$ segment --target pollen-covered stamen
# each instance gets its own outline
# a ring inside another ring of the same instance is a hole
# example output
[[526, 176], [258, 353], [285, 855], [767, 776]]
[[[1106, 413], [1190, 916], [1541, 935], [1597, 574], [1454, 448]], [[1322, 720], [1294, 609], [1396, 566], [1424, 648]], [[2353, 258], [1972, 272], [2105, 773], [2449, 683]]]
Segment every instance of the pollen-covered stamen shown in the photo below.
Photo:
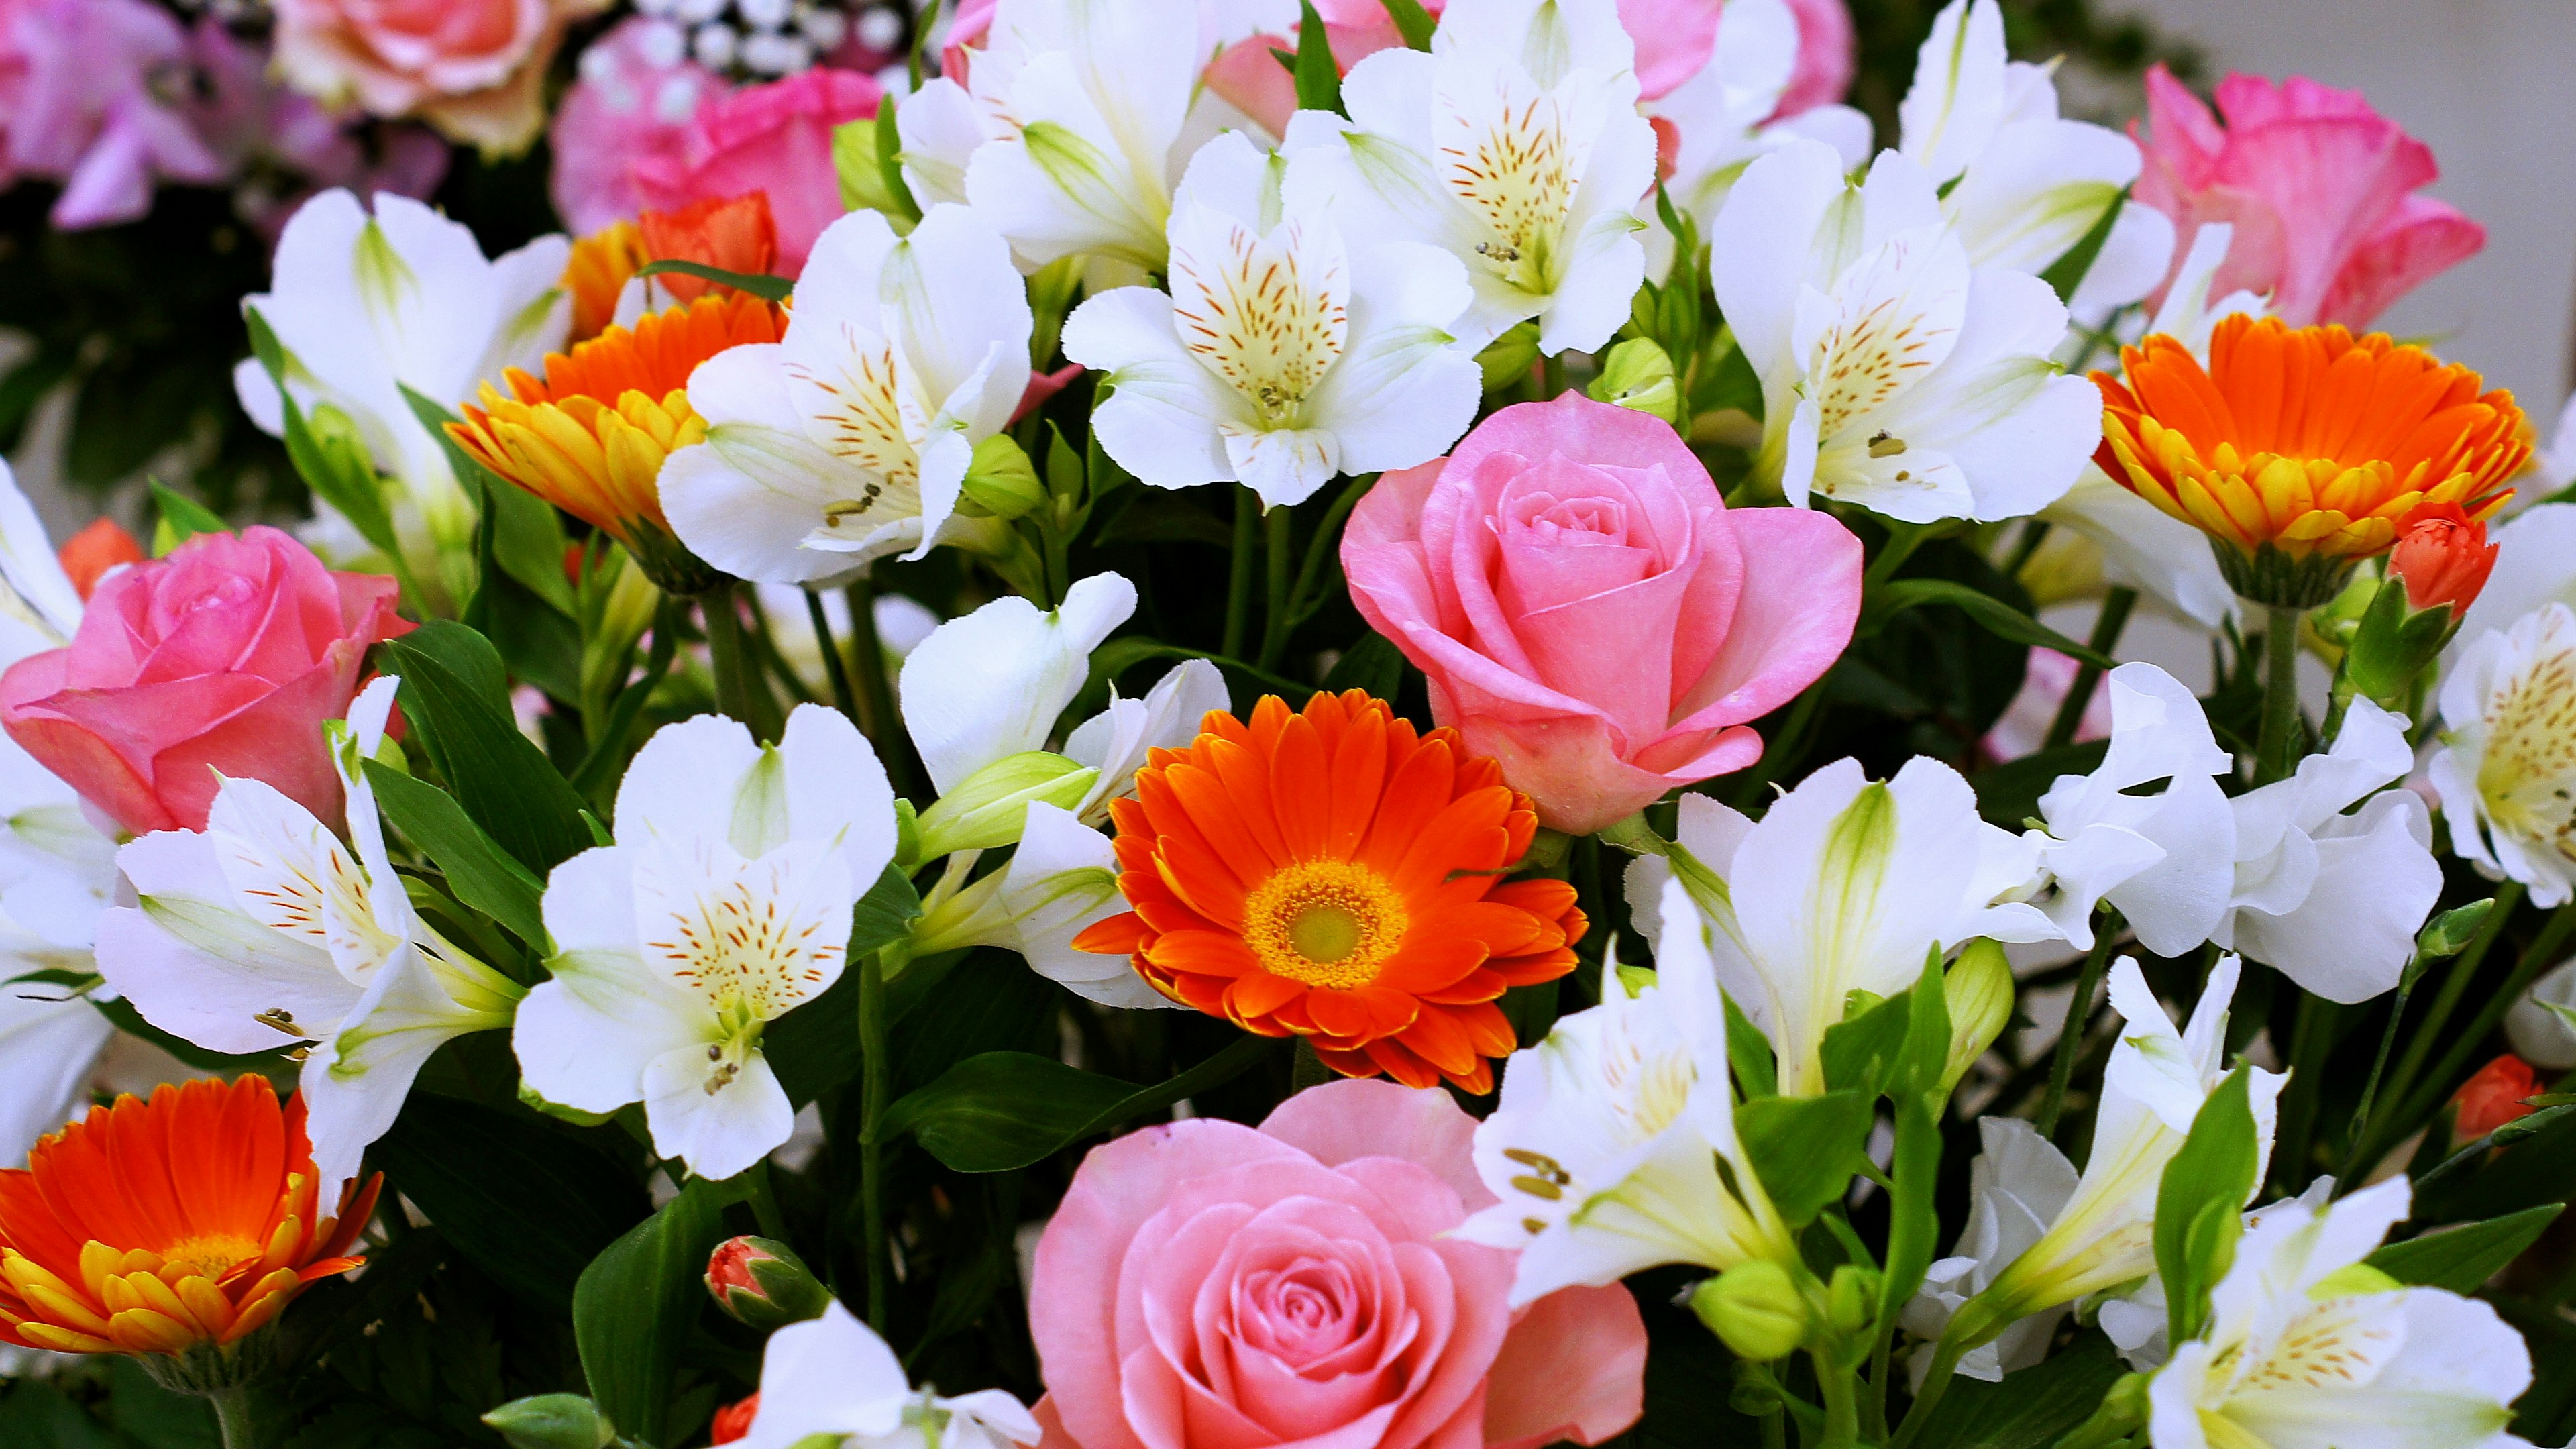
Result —
[[825, 845], [796, 841], [748, 862], [720, 842], [699, 840], [686, 855], [670, 849], [648, 852], [635, 870], [642, 955], [677, 985], [703, 995], [721, 1013], [738, 1013], [751, 1022], [771, 1020], [826, 988], [837, 975], [845, 951], [849, 902], [844, 872]]
[[816, 442], [874, 476], [856, 497], [835, 500], [825, 506], [821, 525], [831, 529], [850, 519], [873, 522], [873, 515], [908, 516], [918, 512], [918, 458], [905, 432], [899, 398], [900, 380], [891, 344], [845, 326], [841, 329], [845, 366], [819, 371], [804, 362], [790, 360], [784, 365], [791, 378], [821, 394], [810, 411], [822, 428]]
[[1355, 862], [1315, 861], [1288, 865], [1257, 887], [1245, 900], [1245, 938], [1266, 969], [1280, 976], [1315, 987], [1350, 989], [1373, 981], [1383, 963], [1402, 945], [1409, 919], [1402, 899], [1378, 874]]
[[[1820, 438], [1828, 439], [1887, 404], [1951, 353], [1964, 317], [1964, 290], [1944, 296], [1946, 279], [1936, 274], [1946, 259], [1923, 254], [1937, 239], [1918, 235], [1893, 239], [1866, 261], [1835, 298], [1834, 313], [1820, 329], [1809, 351], [1805, 393], [1818, 404]], [[1867, 451], [1875, 459], [1903, 454], [1905, 442], [1880, 429], [1868, 440]], [[1966, 270], [1962, 258], [1956, 267], [1963, 288]]]
[[1525, 290], [1543, 292], [1552, 288], [1551, 264], [1562, 256], [1561, 235], [1574, 203], [1583, 160], [1569, 134], [1562, 104], [1553, 93], [1531, 89], [1526, 82], [1499, 75], [1493, 82], [1497, 92], [1475, 104], [1443, 105], [1435, 162], [1442, 185], [1470, 209], [1488, 232], [1473, 248], [1495, 275]]
[[2576, 638], [2554, 629], [2542, 636], [2540, 649], [2528, 666], [2501, 678], [2483, 706], [2488, 739], [2475, 784], [2496, 827], [2576, 860]]
[[1291, 223], [1267, 239], [1240, 224], [1202, 212], [1197, 235], [1186, 245], [1176, 238], [1170, 261], [1175, 323], [1182, 346], [1247, 400], [1267, 426], [1293, 426], [1303, 405], [1346, 349], [1349, 295], [1346, 258], [1337, 234]]

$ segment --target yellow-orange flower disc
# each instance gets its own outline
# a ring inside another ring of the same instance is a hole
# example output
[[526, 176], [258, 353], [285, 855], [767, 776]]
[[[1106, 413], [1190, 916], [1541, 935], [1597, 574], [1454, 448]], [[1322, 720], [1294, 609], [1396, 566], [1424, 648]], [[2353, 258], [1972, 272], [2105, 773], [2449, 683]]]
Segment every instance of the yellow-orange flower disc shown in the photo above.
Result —
[[685, 385], [700, 362], [734, 346], [776, 342], [784, 330], [780, 310], [761, 299], [728, 291], [640, 319], [633, 330], [611, 325], [596, 338], [547, 357], [543, 381], [513, 367], [505, 375], [513, 396], [505, 399], [487, 384], [447, 431], [474, 458], [495, 473], [609, 534], [627, 547], [661, 586], [676, 592], [699, 593], [713, 581], [712, 571], [688, 554], [672, 535], [658, 495], [658, 475], [668, 454], [705, 439], [705, 424], [689, 405]]
[[[2378, 334], [2356, 338], [2340, 325], [2299, 328], [2239, 314], [2223, 320], [2214, 331], [2207, 368], [2178, 339], [2158, 334], [2122, 351], [2123, 377], [2092, 374], [2104, 397], [2104, 436], [2096, 459], [2109, 475], [2165, 512], [2208, 533], [2240, 594], [2268, 604], [2313, 604], [2353, 561], [2386, 552], [2396, 541], [2400, 520], [2421, 504], [2455, 504], [2482, 521], [2510, 499], [2507, 482], [2529, 459], [2522, 414], [2507, 391], [2485, 391], [2479, 374]], [[2296, 575], [2291, 597], [2248, 586], [2260, 575], [2278, 585]]]
[[1101, 954], [1129, 954], [1141, 976], [1172, 999], [1262, 1035], [1305, 1037], [1324, 1064], [1351, 1077], [1384, 1073], [1417, 1088], [1447, 1079], [1477, 1094], [1493, 1089], [1490, 1060], [1515, 1049], [1514, 1030], [1495, 1003], [1507, 988], [1565, 976], [1586, 923], [1566, 882], [1502, 877], [1526, 852], [1537, 826], [1531, 800], [1506, 786], [1493, 760], [1466, 756], [1452, 729], [1419, 734], [1382, 702], [1356, 691], [1316, 694], [1301, 713], [1265, 697], [1247, 724], [1213, 711], [1189, 749], [1152, 751], [1133, 798], [1113, 804], [1122, 891], [1133, 909], [1089, 928], [1073, 944]]
[[300, 1098], [282, 1105], [267, 1079], [249, 1074], [234, 1082], [200, 1081], [158, 1087], [148, 1102], [127, 1095], [38, 1143], [23, 1170], [0, 1171], [0, 1342], [56, 1351], [179, 1355], [202, 1345], [232, 1345], [271, 1321], [305, 1285], [359, 1265], [346, 1253], [372, 1212], [379, 1183], [370, 1181], [346, 1199], [336, 1220], [318, 1213], [317, 1184]]

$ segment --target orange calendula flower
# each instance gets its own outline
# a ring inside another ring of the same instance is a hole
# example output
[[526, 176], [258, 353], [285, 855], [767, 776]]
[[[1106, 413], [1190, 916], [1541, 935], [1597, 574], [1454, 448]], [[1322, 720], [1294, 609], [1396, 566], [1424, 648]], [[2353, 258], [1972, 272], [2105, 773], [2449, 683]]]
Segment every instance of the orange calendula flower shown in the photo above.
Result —
[[597, 336], [614, 321], [619, 299], [627, 281], [653, 259], [645, 249], [641, 231], [635, 222], [621, 220], [573, 242], [560, 283], [571, 298], [570, 342], [578, 343]]
[[[561, 282], [572, 297], [572, 342], [597, 336], [614, 321], [624, 287], [644, 266], [657, 261], [683, 261], [746, 275], [770, 274], [777, 263], [776, 230], [765, 191], [730, 197], [709, 198], [671, 212], [643, 211], [637, 221], [619, 221], [574, 242]], [[717, 284], [681, 273], [656, 273], [660, 295], [678, 302], [692, 302]]]
[[668, 454], [705, 439], [706, 425], [689, 405], [685, 386], [699, 363], [733, 346], [777, 342], [784, 328], [780, 310], [757, 298], [726, 292], [640, 319], [633, 331], [613, 325], [597, 338], [546, 358], [543, 381], [513, 367], [505, 375], [514, 397], [504, 399], [485, 383], [479, 404], [464, 404], [465, 422], [447, 424], [448, 433], [484, 466], [528, 491], [603, 530], [626, 546], [657, 585], [676, 594], [704, 593], [718, 576], [673, 536], [658, 493], [658, 475]]
[[234, 1345], [270, 1322], [305, 1285], [359, 1265], [347, 1252], [373, 1210], [379, 1182], [372, 1180], [346, 1198], [336, 1219], [322, 1216], [301, 1099], [281, 1104], [267, 1079], [248, 1074], [232, 1083], [204, 1080], [157, 1088], [148, 1102], [127, 1096], [37, 1143], [24, 1170], [0, 1172], [0, 1341], [54, 1351], [177, 1355]]
[[2093, 374], [2105, 400], [2104, 438], [2096, 459], [2108, 474], [2162, 510], [2209, 533], [2232, 587], [2257, 604], [2308, 608], [2334, 595], [2354, 561], [2388, 551], [2409, 514], [2426, 503], [2458, 505], [2473, 520], [2491, 517], [2511, 495], [2506, 483], [2529, 459], [2522, 413], [2505, 390], [2485, 391], [2479, 374], [2378, 334], [2356, 338], [2339, 325], [2291, 329], [2278, 319], [2236, 315], [2216, 326], [2206, 369], [2181, 341], [2158, 334], [2122, 351], [2123, 377]]
[[1090, 927], [1073, 944], [1089, 952], [1132, 955], [1138, 973], [1172, 999], [1262, 1035], [1305, 1037], [1324, 1064], [1350, 1077], [1383, 1073], [1417, 1088], [1447, 1079], [1476, 1094], [1493, 1089], [1490, 1061], [1515, 1049], [1514, 1030], [1495, 1003], [1508, 987], [1550, 981], [1570, 972], [1586, 922], [1571, 885], [1552, 879], [1504, 880], [1538, 828], [1530, 799], [1505, 785], [1492, 759], [1466, 756], [1454, 730], [1419, 735], [1381, 701], [1353, 692], [1315, 695], [1301, 713], [1266, 697], [1246, 724], [1214, 711], [1189, 749], [1153, 752], [1137, 777], [1137, 797], [1113, 803], [1121, 888], [1133, 910]]

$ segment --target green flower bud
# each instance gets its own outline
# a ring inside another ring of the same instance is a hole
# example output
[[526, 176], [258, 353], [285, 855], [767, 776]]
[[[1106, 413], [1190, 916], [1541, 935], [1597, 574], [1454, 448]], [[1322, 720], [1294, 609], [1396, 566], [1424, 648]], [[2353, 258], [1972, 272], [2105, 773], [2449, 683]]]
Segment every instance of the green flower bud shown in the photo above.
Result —
[[1535, 323], [1524, 321], [1507, 330], [1477, 355], [1477, 362], [1482, 370], [1484, 389], [1489, 392], [1505, 389], [1526, 380], [1538, 354], [1538, 330]]
[[1071, 810], [1087, 794], [1098, 772], [1060, 755], [1031, 750], [1003, 758], [969, 776], [917, 817], [917, 859], [930, 860], [962, 850], [988, 848], [1015, 843], [1022, 833], [1028, 804], [1037, 800]]
[[1771, 1259], [1751, 1259], [1700, 1285], [1690, 1296], [1692, 1311], [1740, 1358], [1764, 1363], [1787, 1356], [1806, 1340], [1809, 1325], [1805, 1299], [1788, 1269]]
[[1012, 438], [998, 433], [976, 445], [962, 488], [964, 500], [994, 517], [1008, 520], [1026, 515], [1047, 500], [1047, 490], [1026, 453]]
[[1874, 1319], [1883, 1279], [1879, 1272], [1856, 1264], [1845, 1263], [1834, 1270], [1828, 1288], [1828, 1316], [1834, 1327], [1846, 1335], [1857, 1334]]
[[2015, 983], [2003, 946], [1983, 938], [1972, 941], [1949, 968], [1944, 979], [1944, 991], [1952, 1032], [1942, 1078], [1942, 1090], [1947, 1093], [2010, 1023], [2015, 999]]
[[501, 1434], [514, 1449], [605, 1449], [616, 1437], [614, 1426], [588, 1398], [573, 1394], [551, 1394], [514, 1400], [481, 1416], [483, 1422]]
[[829, 1293], [785, 1243], [753, 1236], [739, 1236], [722, 1242], [711, 1255], [704, 1280], [717, 1305], [730, 1316], [759, 1331], [768, 1332], [784, 1325], [820, 1317], [830, 1302]]
[[1605, 355], [1602, 373], [1584, 390], [1590, 398], [1650, 414], [1677, 425], [1680, 400], [1673, 361], [1663, 348], [1653, 340], [1640, 337], [1617, 344]]

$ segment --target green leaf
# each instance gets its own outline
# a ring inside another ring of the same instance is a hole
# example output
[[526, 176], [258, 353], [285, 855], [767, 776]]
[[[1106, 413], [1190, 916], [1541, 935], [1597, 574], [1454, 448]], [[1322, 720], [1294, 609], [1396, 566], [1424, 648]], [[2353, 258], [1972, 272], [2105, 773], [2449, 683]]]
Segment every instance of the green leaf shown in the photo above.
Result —
[[1988, 822], [2017, 833], [2024, 828], [2024, 822], [2038, 815], [2038, 801], [2061, 775], [2088, 774], [2099, 767], [2108, 749], [2107, 738], [2041, 750], [1970, 775], [1969, 781], [1977, 796], [1979, 814]]
[[1320, 686], [1331, 693], [1358, 688], [1378, 699], [1392, 701], [1401, 690], [1406, 660], [1393, 643], [1372, 631], [1363, 634], [1335, 663]]
[[2112, 1345], [2099, 1332], [2087, 1332], [2039, 1364], [2008, 1374], [2000, 1382], [1987, 1383], [1959, 1375], [1914, 1442], [1924, 1449], [2046, 1449], [2090, 1417], [2125, 1370]]
[[460, 483], [476, 496], [493, 529], [493, 556], [504, 572], [568, 619], [576, 611], [571, 588], [563, 567], [567, 544], [559, 514], [550, 504], [487, 469], [447, 433], [445, 424], [460, 421], [455, 413], [437, 401], [404, 386], [403, 395], [418, 420], [440, 442]]
[[595, 1150], [577, 1133], [524, 1110], [507, 1109], [416, 1091], [406, 1102], [395, 1125], [370, 1151], [393, 1187], [437, 1224], [456, 1251], [499, 1283], [557, 1313], [570, 1305], [582, 1268], [649, 1209], [632, 1173]]
[[1874, 1115], [1874, 1096], [1857, 1090], [1840, 1090], [1809, 1098], [1763, 1097], [1744, 1102], [1736, 1111], [1737, 1132], [1761, 1182], [1789, 1227], [1802, 1228], [1849, 1189], [1853, 1177], [1869, 1166], [1864, 1144]]
[[2049, 284], [2062, 302], [2069, 301], [2094, 264], [2112, 232], [2129, 194], [2124, 186], [2110, 201], [2096, 221], [2072, 247], [2041, 273], [2041, 280]]
[[2364, 1261], [2404, 1284], [2441, 1288], [2462, 1295], [2472, 1294], [2528, 1248], [2563, 1210], [2563, 1204], [2550, 1203], [2482, 1222], [2439, 1231], [2379, 1248]]
[[615, 1241], [582, 1271], [572, 1302], [573, 1329], [592, 1399], [622, 1434], [646, 1444], [665, 1444], [673, 1378], [684, 1342], [710, 1299], [702, 1282], [710, 1253], [725, 1235], [719, 1186], [693, 1179], [673, 1201]]
[[287, 385], [288, 357], [259, 310], [245, 307], [244, 313], [254, 353], [280, 397], [284, 444], [292, 466], [315, 494], [340, 512], [372, 546], [390, 558], [400, 555], [375, 464], [343, 416], [338, 426], [320, 430], [307, 418]]
[[876, 882], [856, 905], [851, 936], [845, 958], [852, 961], [863, 955], [909, 935], [911, 923], [922, 914], [921, 900], [909, 878], [897, 867], [889, 863]]
[[882, 1127], [888, 1138], [910, 1131], [925, 1149], [955, 1171], [998, 1173], [1032, 1165], [1072, 1143], [1231, 1080], [1278, 1047], [1276, 1039], [1246, 1036], [1194, 1067], [1152, 1087], [1143, 1087], [1076, 1069], [1051, 1058], [1020, 1052], [986, 1052], [955, 1064], [932, 1083], [905, 1095], [888, 1109]]
[[[230, 528], [221, 517], [154, 478], [149, 484], [159, 517], [160, 528], [156, 530], [156, 552], [163, 554], [197, 534], [231, 532]], [[160, 545], [162, 532], [169, 534], [167, 548]]]
[[2153, 1232], [2154, 1256], [2168, 1295], [2172, 1342], [2179, 1344], [2196, 1336], [2207, 1313], [2209, 1293], [2231, 1266], [2244, 1203], [2252, 1193], [2259, 1156], [2256, 1124], [2250, 1107], [2248, 1069], [2240, 1066], [2212, 1093], [2196, 1115], [2186, 1140], [2165, 1168], [2158, 1190]]
[[1939, 1222], [1935, 1199], [1942, 1154], [1940, 1100], [1924, 1092], [1901, 1095], [1895, 1103], [1895, 1134], [1891, 1168], [1890, 1216], [1880, 1299], [1880, 1317], [1890, 1319], [1901, 1312], [1917, 1291], [1936, 1252]]
[[685, 260], [667, 259], [649, 262], [634, 273], [638, 277], [675, 273], [726, 286], [770, 302], [784, 301], [793, 293], [794, 284], [790, 279], [764, 274], [744, 274]]
[[1385, 9], [1409, 48], [1419, 51], [1430, 51], [1436, 24], [1419, 0], [1382, 0]]
[[1952, 1024], [1946, 996], [1946, 978], [1938, 944], [1927, 952], [1927, 966], [1911, 994], [1907, 1043], [1897, 1083], [1900, 1090], [1934, 1096], [1936, 1105], [1944, 1095], [1943, 1088], [1951, 1046]]
[[441, 870], [456, 901], [486, 914], [540, 952], [548, 948], [541, 907], [544, 882], [494, 842], [446, 792], [374, 760], [365, 761], [368, 780], [386, 819]]
[[1872, 1098], [1889, 1089], [1905, 1061], [1912, 1001], [1910, 995], [1889, 997], [1857, 1017], [1848, 1018], [1826, 1029], [1820, 1052], [1828, 1088], [1856, 1090]]
[[1327, 112], [1348, 117], [1341, 94], [1340, 75], [1332, 57], [1327, 31], [1310, 0], [1301, 0], [1302, 9], [1296, 53], [1273, 48], [1272, 53], [1294, 78], [1298, 109]]
[[2010, 642], [2053, 649], [2080, 662], [2107, 669], [2117, 666], [2114, 660], [2059, 633], [2003, 601], [1964, 584], [1947, 579], [1910, 577], [1881, 584], [1866, 607], [1872, 625], [1882, 625], [1888, 617], [1912, 608], [1936, 604], [1957, 607], [1987, 631]]
[[924, 213], [903, 173], [901, 161], [901, 145], [895, 98], [889, 96], [881, 101], [874, 122], [874, 153], [879, 179], [886, 193], [886, 197], [902, 215], [917, 223]]
[[1767, 1038], [1729, 996], [1725, 1002], [1727, 1017], [1727, 1045], [1729, 1062], [1741, 1090], [1748, 1099], [1777, 1095], [1776, 1056]]
[[519, 732], [508, 710], [505, 677], [497, 654], [481, 636], [459, 624], [435, 620], [383, 646], [383, 667], [401, 677], [399, 701], [423, 746], [464, 812], [505, 850], [538, 876], [593, 843], [582, 818], [583, 802], [535, 744]]

